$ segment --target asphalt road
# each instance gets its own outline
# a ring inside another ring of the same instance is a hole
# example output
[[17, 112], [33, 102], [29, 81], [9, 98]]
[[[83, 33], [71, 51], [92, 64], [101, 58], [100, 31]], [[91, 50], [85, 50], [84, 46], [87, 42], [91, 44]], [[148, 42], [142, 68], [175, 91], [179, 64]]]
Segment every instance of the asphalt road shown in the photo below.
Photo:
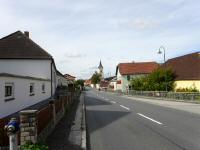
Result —
[[86, 121], [88, 130], [89, 140], [89, 149], [92, 150], [200, 150], [200, 115], [194, 114], [187, 112], [183, 111], [160, 106], [138, 101], [132, 99], [126, 98], [108, 93], [91, 90], [86, 92], [85, 96], [86, 110]]

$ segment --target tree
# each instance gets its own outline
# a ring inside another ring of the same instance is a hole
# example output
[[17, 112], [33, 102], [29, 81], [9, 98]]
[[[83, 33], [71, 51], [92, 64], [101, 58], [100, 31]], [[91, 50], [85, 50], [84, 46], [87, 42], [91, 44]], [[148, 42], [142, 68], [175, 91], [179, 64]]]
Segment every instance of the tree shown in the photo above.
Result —
[[95, 72], [92, 76], [91, 80], [92, 84], [98, 84], [101, 80], [101, 75], [99, 73]]
[[151, 73], [148, 77], [149, 79], [150, 90], [155, 91], [155, 90], [160, 91], [165, 91], [166, 89], [166, 84], [167, 86], [167, 90], [170, 91], [174, 89], [174, 81], [175, 77], [173, 71], [171, 69], [167, 68], [168, 69], [162, 68], [161, 67]]
[[82, 79], [80, 79], [75, 82], [76, 87], [84, 87], [84, 82], [86, 82]]

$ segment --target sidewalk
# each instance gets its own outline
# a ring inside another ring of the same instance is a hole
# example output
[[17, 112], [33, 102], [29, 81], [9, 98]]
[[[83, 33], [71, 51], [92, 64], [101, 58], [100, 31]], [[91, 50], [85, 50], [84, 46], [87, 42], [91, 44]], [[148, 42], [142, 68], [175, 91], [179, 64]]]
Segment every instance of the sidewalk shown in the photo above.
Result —
[[69, 111], [61, 120], [57, 125], [54, 130], [48, 137], [46, 141], [47, 145], [49, 146], [49, 150], [83, 150], [82, 147], [82, 127], [84, 125], [83, 120], [83, 107], [84, 97], [82, 93], [80, 97], [80, 98], [75, 101], [71, 107]]
[[194, 113], [200, 115], [200, 104], [191, 103], [174, 101], [167, 100], [163, 99], [164, 100], [158, 99], [157, 99], [149, 97], [147, 98], [134, 96], [124, 95], [121, 97], [125, 97], [133, 100], [145, 102], [152, 104], [158, 105], [161, 106], [175, 109], [185, 111], [192, 113]]

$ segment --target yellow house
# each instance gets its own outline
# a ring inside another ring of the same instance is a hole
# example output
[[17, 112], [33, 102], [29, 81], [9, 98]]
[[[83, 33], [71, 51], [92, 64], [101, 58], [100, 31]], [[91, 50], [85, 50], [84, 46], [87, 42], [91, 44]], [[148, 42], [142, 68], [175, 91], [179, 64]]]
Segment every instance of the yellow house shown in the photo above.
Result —
[[166, 66], [170, 68], [174, 71], [176, 77], [175, 78], [175, 90], [185, 88], [195, 88], [199, 90], [200, 92], [200, 52], [195, 52], [197, 53], [193, 53], [178, 57], [171, 59], [170, 59], [166, 62]]

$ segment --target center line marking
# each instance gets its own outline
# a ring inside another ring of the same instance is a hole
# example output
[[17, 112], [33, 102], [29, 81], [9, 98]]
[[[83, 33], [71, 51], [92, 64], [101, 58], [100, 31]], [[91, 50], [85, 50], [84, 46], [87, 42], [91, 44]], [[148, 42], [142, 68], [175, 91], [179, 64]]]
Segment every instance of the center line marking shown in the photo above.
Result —
[[117, 103], [113, 101], [112, 101], [111, 102], [115, 104]]
[[162, 125], [162, 123], [153, 119], [146, 116], [140, 113], [136, 113], [141, 116], [154, 122], [160, 125]]
[[119, 105], [122, 107], [128, 110], [129, 110], [131, 109], [122, 105]]

